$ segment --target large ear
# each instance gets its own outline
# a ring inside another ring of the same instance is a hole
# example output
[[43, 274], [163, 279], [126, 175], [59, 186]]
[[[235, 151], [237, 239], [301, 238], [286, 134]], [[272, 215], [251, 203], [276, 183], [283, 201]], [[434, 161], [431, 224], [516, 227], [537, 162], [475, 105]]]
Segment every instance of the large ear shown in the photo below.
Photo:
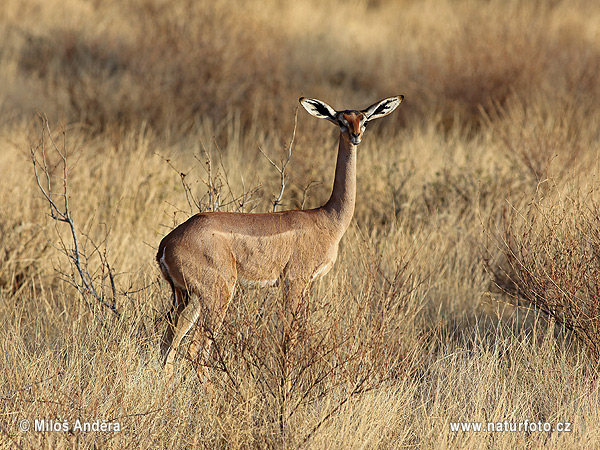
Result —
[[374, 104], [362, 111], [368, 121], [383, 117], [389, 114], [395, 110], [405, 97], [402, 95], [398, 95], [400, 96], [391, 97], [378, 102]]
[[300, 104], [305, 108], [308, 113], [316, 117], [326, 119], [336, 124], [337, 124], [336, 115], [336, 111], [331, 107], [325, 103], [319, 100], [310, 98], [301, 97], [299, 100]]

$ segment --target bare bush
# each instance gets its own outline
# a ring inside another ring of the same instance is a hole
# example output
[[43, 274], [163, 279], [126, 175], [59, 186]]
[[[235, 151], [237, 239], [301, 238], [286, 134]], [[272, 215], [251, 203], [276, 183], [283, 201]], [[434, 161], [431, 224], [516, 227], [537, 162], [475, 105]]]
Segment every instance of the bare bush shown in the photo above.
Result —
[[538, 308], [574, 334], [587, 348], [596, 360], [600, 357], [600, 207], [593, 195], [581, 196], [577, 194], [571, 197], [535, 199], [522, 210], [510, 205], [503, 208], [500, 215], [497, 233], [492, 236], [489, 251], [498, 249], [498, 256], [486, 262], [496, 285], [516, 299]]
[[[258, 201], [254, 196], [261, 189], [260, 185], [251, 187], [247, 190], [245, 186], [239, 195], [234, 194], [227, 172], [223, 166], [222, 155], [220, 151], [216, 158], [209, 150], [204, 147], [202, 156], [194, 154], [194, 158], [206, 172], [199, 180], [189, 181], [189, 174], [193, 169], [184, 172], [178, 169], [170, 159], [163, 158], [170, 168], [178, 173], [185, 196], [189, 211], [175, 211], [175, 214], [182, 212], [189, 214], [207, 211], [223, 211], [250, 212], [255, 208]], [[199, 181], [204, 187], [203, 192], [197, 192], [192, 185]], [[218, 158], [218, 165], [214, 160]]]
[[[260, 404], [262, 436], [272, 436], [275, 442], [299, 439], [296, 444], [307, 441], [348, 402], [412, 374], [419, 359], [412, 352], [416, 349], [404, 341], [404, 321], [411, 312], [407, 306], [411, 297], [426, 277], [418, 276], [412, 259], [414, 254], [399, 257], [392, 273], [386, 274], [377, 261], [361, 261], [366, 274], [359, 289], [347, 289], [342, 302], [331, 302], [328, 295], [324, 298], [310, 298], [302, 307], [304, 311], [295, 325], [295, 333], [285, 333], [281, 325], [287, 309], [283, 297], [270, 292], [238, 289], [239, 300], [234, 303], [218, 336], [212, 336], [214, 342], [212, 356], [205, 364], [210, 370], [211, 380], [220, 394], [226, 396], [228, 404], [239, 405], [254, 401]], [[321, 404], [322, 410], [302, 435], [293, 430], [295, 424], [305, 419], [306, 408]]]
[[[66, 142], [66, 131], [62, 131], [63, 143], [61, 149], [54, 139], [46, 116], [41, 115], [41, 137], [36, 147], [31, 147], [30, 151], [36, 183], [46, 202], [49, 209], [48, 216], [56, 222], [57, 242], [49, 241], [52, 246], [68, 259], [71, 272], [66, 272], [61, 268], [56, 269], [61, 279], [75, 288], [86, 302], [90, 309], [104, 325], [104, 321], [100, 316], [96, 306], [91, 301], [97, 302], [103, 309], [111, 312], [118, 316], [120, 314], [116, 304], [117, 292], [115, 284], [115, 272], [108, 259], [108, 247], [107, 243], [110, 230], [106, 230], [103, 239], [98, 243], [76, 226], [69, 203], [68, 176], [70, 170]], [[68, 225], [68, 237], [64, 235], [57, 224], [62, 223]]]

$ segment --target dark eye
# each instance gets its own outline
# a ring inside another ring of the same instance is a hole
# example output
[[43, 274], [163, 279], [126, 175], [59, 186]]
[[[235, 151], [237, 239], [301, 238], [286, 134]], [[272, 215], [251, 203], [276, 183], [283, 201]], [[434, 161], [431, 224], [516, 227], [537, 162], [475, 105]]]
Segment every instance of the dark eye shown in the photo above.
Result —
[[343, 126], [347, 127], [349, 124], [347, 120], [343, 118], [340, 121]]

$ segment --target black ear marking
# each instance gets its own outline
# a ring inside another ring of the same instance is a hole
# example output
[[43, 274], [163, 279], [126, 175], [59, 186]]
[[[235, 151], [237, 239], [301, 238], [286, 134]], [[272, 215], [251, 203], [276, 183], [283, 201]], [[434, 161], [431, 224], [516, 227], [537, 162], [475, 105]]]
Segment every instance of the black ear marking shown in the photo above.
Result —
[[401, 94], [400, 96], [392, 97], [382, 100], [372, 105], [368, 108], [362, 111], [368, 119], [366, 120], [371, 120], [386, 116], [396, 109], [405, 97]]
[[378, 106], [374, 112], [373, 111], [373, 115], [375, 115], [386, 114], [390, 108], [390, 103], [392, 103], [388, 101]]
[[329, 111], [322, 103], [309, 100], [307, 100], [320, 115], [328, 117], [332, 119], [334, 119], [333, 115], [332, 117]]

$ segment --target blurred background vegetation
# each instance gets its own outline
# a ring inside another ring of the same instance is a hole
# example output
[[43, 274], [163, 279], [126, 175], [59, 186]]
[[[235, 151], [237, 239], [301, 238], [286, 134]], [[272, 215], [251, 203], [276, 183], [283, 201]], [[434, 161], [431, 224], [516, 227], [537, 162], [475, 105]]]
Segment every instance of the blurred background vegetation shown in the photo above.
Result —
[[463, 126], [477, 125], [483, 113], [515, 97], [528, 104], [542, 94], [558, 109], [567, 102], [589, 107], [598, 94], [598, 31], [596, 23], [598, 8], [595, 2], [578, 0], [574, 2], [544, 1], [521, 2], [380, 0], [376, 1], [351, 0], [342, 5], [333, 1], [310, 1], [301, 3], [249, 1], [240, 6], [224, 0], [214, 2], [145, 0], [128, 2], [110, 1], [6, 1], [0, 10], [2, 41], [2, 116], [30, 116], [34, 109], [45, 111], [51, 119], [85, 123], [98, 132], [114, 126], [135, 128], [143, 121], [159, 132], [189, 130], [199, 118], [219, 123], [232, 114], [239, 114], [245, 128], [260, 121], [262, 130], [278, 130], [289, 122], [290, 110], [300, 95], [323, 97], [334, 105], [358, 105], [402, 91], [407, 93], [407, 102], [396, 122], [421, 122], [439, 114], [447, 127], [456, 120]]

